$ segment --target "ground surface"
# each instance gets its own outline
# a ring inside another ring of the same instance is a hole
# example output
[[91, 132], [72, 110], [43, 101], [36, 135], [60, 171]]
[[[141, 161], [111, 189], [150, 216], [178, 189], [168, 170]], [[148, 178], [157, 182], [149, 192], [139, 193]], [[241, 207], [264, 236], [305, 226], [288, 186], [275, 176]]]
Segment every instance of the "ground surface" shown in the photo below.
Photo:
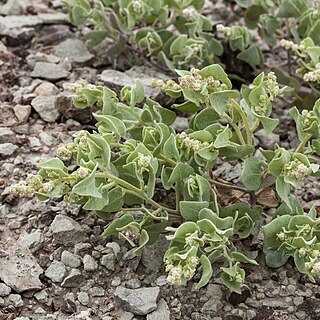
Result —
[[[0, 319], [7, 320], [91, 319], [102, 320], [118, 319], [122, 320], [139, 319], [157, 320], [176, 319], [211, 320], [272, 319], [320, 319], [320, 292], [318, 284], [311, 284], [295, 270], [290, 262], [284, 267], [277, 270], [268, 269], [265, 265], [263, 255], [258, 257], [259, 266], [247, 268], [246, 288], [241, 295], [231, 294], [221, 285], [213, 280], [205, 288], [194, 292], [192, 282], [186, 287], [173, 287], [166, 284], [161, 255], [167, 246], [164, 239], [145, 250], [141, 258], [133, 255], [129, 247], [118, 240], [100, 236], [106, 222], [98, 219], [94, 214], [82, 211], [80, 207], [67, 205], [61, 202], [40, 203], [34, 200], [16, 199], [9, 192], [10, 187], [29, 173], [35, 172], [35, 157], [52, 157], [59, 145], [70, 140], [73, 133], [82, 128], [90, 128], [91, 113], [76, 112], [71, 108], [70, 99], [63, 91], [67, 84], [82, 79], [95, 83], [106, 83], [116, 89], [140, 77], [151, 94], [150, 81], [153, 77], [167, 77], [154, 70], [137, 67], [123, 74], [108, 65], [105, 47], [86, 50], [81, 33], [69, 25], [58, 1], [14, 0], [2, 5], [0, 12], [0, 63], [0, 276]], [[262, 145], [280, 143], [287, 147], [296, 145], [296, 138], [284, 103], [280, 103], [276, 112], [281, 119], [280, 142], [276, 136], [266, 138], [261, 131], [256, 142]], [[317, 204], [320, 198], [320, 190], [318, 181], [309, 181], [299, 192], [307, 208], [311, 201]], [[238, 181], [241, 170], [241, 166], [224, 164], [214, 174], [228, 181]], [[228, 19], [232, 20], [230, 12], [219, 3], [213, 7], [212, 16], [216, 21]], [[269, 192], [263, 195], [257, 200], [275, 207], [277, 203], [273, 193]], [[261, 235], [252, 239], [251, 250], [261, 249]], [[239, 196], [220, 189], [222, 201]], [[178, 118], [175, 127], [182, 130], [187, 122], [184, 118]]]

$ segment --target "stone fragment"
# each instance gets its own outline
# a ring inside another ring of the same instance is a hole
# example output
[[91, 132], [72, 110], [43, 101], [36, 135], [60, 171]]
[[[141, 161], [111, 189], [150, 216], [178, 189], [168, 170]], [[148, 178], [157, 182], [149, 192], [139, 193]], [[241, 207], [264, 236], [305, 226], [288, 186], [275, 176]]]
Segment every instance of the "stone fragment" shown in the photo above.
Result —
[[65, 277], [66, 271], [65, 265], [62, 262], [58, 261], [53, 261], [46, 271], [45, 274], [52, 282], [56, 282], [58, 283], [62, 282], [63, 278]]
[[5, 4], [0, 7], [0, 14], [5, 16], [14, 15], [19, 15], [23, 14], [24, 10], [26, 6], [26, 1], [24, 0], [8, 0]]
[[33, 99], [31, 103], [32, 106], [37, 112], [42, 119], [47, 122], [54, 122], [58, 119], [60, 115], [58, 111], [56, 110], [54, 102], [55, 102], [55, 97], [53, 96], [38, 96]]
[[78, 287], [81, 283], [83, 279], [83, 277], [81, 273], [78, 269], [71, 269], [71, 271], [69, 275], [65, 278], [61, 285], [61, 286], [65, 288], [69, 288]]
[[0, 283], [0, 297], [4, 297], [9, 295], [11, 291], [11, 288], [5, 284], [4, 283]]
[[41, 78], [52, 81], [57, 81], [68, 77], [70, 73], [61, 66], [53, 63], [43, 62], [37, 62], [34, 67], [34, 69], [30, 75], [35, 78]]
[[17, 29], [25, 27], [34, 27], [41, 24], [43, 22], [42, 21], [38, 16], [34, 15], [23, 16], [21, 15], [9, 15], [4, 17], [0, 17], [0, 25], [2, 25], [4, 29]]
[[113, 271], [115, 270], [116, 258], [114, 254], [115, 253], [108, 253], [110, 254], [103, 255], [100, 260], [101, 265], [105, 266], [108, 269]]
[[265, 129], [258, 130], [260, 131], [255, 132], [255, 136], [259, 141], [261, 147], [265, 149], [272, 150], [274, 149], [275, 145], [280, 143], [280, 138], [278, 134], [272, 133], [266, 134], [264, 130]]
[[18, 104], [13, 107], [14, 111], [14, 113], [20, 124], [26, 122], [31, 114], [31, 106], [29, 105], [20, 105]]
[[165, 237], [159, 237], [159, 238], [153, 245], [147, 246], [144, 248], [142, 253], [141, 260], [142, 264], [146, 267], [147, 271], [151, 271], [155, 272], [159, 270], [162, 266], [163, 262], [163, 256], [168, 247], [169, 243]]
[[91, 122], [93, 118], [92, 113], [96, 111], [97, 111], [98, 108], [96, 107], [84, 109], [79, 109], [75, 107], [74, 107], [72, 99], [72, 95], [71, 95], [67, 93], [61, 93], [56, 97], [55, 102], [55, 106], [56, 110], [60, 113], [67, 119], [73, 119], [81, 123], [85, 124]]
[[89, 298], [88, 294], [85, 292], [79, 292], [77, 298], [80, 303], [85, 306], [89, 304], [90, 301]]
[[11, 143], [3, 143], [1, 144], [0, 145], [0, 157], [5, 157], [13, 155], [14, 153], [18, 148], [19, 147]]
[[103, 288], [102, 287], [98, 287], [97, 286], [93, 287], [90, 289], [92, 297], [101, 297], [105, 295], [105, 292]]
[[54, 96], [58, 94], [59, 93], [59, 89], [53, 84], [49, 82], [42, 82], [33, 92], [39, 96]]
[[4, 127], [0, 128], [0, 144], [3, 143], [14, 143], [15, 139], [15, 137], [14, 133], [11, 129]]
[[51, 225], [51, 228], [55, 241], [60, 244], [66, 245], [70, 245], [85, 241], [87, 240], [87, 236], [81, 227], [80, 224], [71, 218], [61, 214], [57, 215]]
[[159, 300], [157, 309], [151, 313], [147, 315], [147, 320], [170, 320], [170, 313], [169, 308], [165, 300], [164, 299], [160, 299], [162, 300]]
[[129, 289], [120, 286], [115, 290], [114, 295], [116, 300], [120, 306], [123, 310], [131, 312], [136, 315], [145, 315], [157, 309], [157, 302], [159, 295], [160, 291], [159, 287], [155, 287], [134, 289]]
[[30, 249], [31, 252], [33, 253], [37, 251], [43, 247], [43, 245], [44, 241], [42, 232], [38, 230], [32, 233], [24, 235], [20, 240], [19, 238], [18, 244], [22, 247]]
[[4, 255], [0, 256], [0, 279], [7, 285], [19, 293], [30, 290], [40, 290], [42, 285], [39, 276], [43, 271], [31, 253], [29, 249], [25, 248], [18, 247], [14, 247]]
[[19, 308], [17, 307], [21, 307], [25, 304], [24, 303], [20, 295], [18, 294], [10, 294], [8, 298], [9, 303], [13, 305], [14, 307]]
[[157, 79], [167, 81], [171, 79], [169, 76], [164, 74], [153, 68], [142, 66], [135, 66], [130, 69], [124, 72], [116, 70], [110, 69], [103, 71], [100, 76], [100, 80], [102, 81], [113, 90], [120, 91], [123, 86], [129, 85], [133, 85], [137, 80], [141, 81], [141, 82], [144, 87], [147, 96], [151, 97], [155, 99], [164, 94], [157, 89], [152, 89], [152, 80]]
[[89, 62], [95, 56], [90, 53], [85, 45], [81, 40], [77, 39], [68, 39], [62, 42], [54, 48], [54, 54], [62, 59], [68, 58], [72, 63], [79, 64], [84, 64]]
[[36, 293], [35, 293], [34, 297], [37, 298], [35, 299], [41, 303], [45, 303], [47, 302], [49, 297], [48, 293], [44, 290], [43, 290], [41, 291], [40, 291]]
[[72, 268], [76, 268], [80, 267], [81, 263], [81, 260], [79, 256], [68, 251], [63, 251], [61, 256], [61, 260], [65, 265], [70, 267]]
[[97, 269], [98, 268], [98, 264], [97, 263], [93, 257], [87, 254], [86, 254], [83, 259], [84, 270], [87, 271], [93, 271]]

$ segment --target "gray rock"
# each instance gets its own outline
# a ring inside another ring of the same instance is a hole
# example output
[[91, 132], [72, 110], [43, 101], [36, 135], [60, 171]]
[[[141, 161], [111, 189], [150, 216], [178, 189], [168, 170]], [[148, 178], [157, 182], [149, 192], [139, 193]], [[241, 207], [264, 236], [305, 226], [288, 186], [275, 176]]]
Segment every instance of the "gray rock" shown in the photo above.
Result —
[[17, 105], [13, 107], [15, 116], [16, 116], [20, 124], [21, 123], [26, 122], [31, 114], [31, 106], [29, 105], [21, 105], [17, 104]]
[[130, 85], [134, 84], [136, 80], [140, 80], [145, 89], [146, 95], [155, 98], [162, 94], [156, 89], [152, 89], [152, 80], [157, 79], [161, 79], [167, 81], [171, 79], [169, 76], [164, 74], [153, 68], [142, 66], [135, 66], [130, 69], [124, 72], [116, 70], [110, 69], [103, 71], [101, 75], [100, 74], [100, 79], [113, 90], [119, 91], [123, 86]]
[[47, 122], [54, 122], [58, 119], [60, 115], [58, 111], [56, 110], [55, 105], [55, 96], [38, 96], [33, 99], [31, 103], [32, 107], [36, 110], [40, 117]]
[[159, 287], [155, 287], [135, 289], [128, 289], [123, 287], [119, 287], [115, 290], [114, 295], [116, 300], [119, 304], [121, 308], [127, 311], [131, 312], [136, 315], [145, 315], [157, 309], [157, 302], [159, 295], [160, 291]]
[[53, 63], [43, 62], [37, 62], [35, 65], [34, 69], [30, 75], [33, 77], [37, 78], [41, 78], [49, 80], [54, 81], [60, 80], [68, 77], [70, 73], [61, 66]]
[[41, 291], [36, 293], [35, 292], [34, 298], [35, 296], [36, 300], [40, 302], [41, 303], [45, 303], [47, 302], [49, 297], [48, 293], [44, 290]]
[[121, 250], [120, 245], [116, 242], [110, 242], [106, 244], [106, 247], [111, 248], [116, 256], [120, 253]]
[[141, 260], [142, 264], [147, 268], [147, 271], [151, 271], [155, 272], [159, 270], [162, 266], [163, 264], [163, 256], [166, 251], [168, 247], [169, 243], [165, 237], [159, 237], [159, 239], [152, 245], [148, 246], [144, 248], [142, 253]]
[[108, 269], [113, 271], [115, 270], [116, 258], [114, 254], [115, 253], [108, 253], [110, 254], [103, 255], [100, 260], [101, 265], [105, 266]]
[[61, 214], [57, 215], [51, 225], [51, 228], [55, 241], [60, 244], [66, 245], [70, 245], [85, 241], [87, 240], [87, 236], [81, 227], [80, 224], [71, 218]]
[[147, 315], [147, 320], [170, 320], [170, 313], [169, 308], [165, 300], [164, 299], [160, 299], [162, 300], [159, 300], [157, 309], [151, 313]]
[[209, 300], [206, 302], [204, 304], [201, 309], [201, 313], [208, 315], [213, 314], [219, 311], [223, 306], [222, 301], [214, 299], [213, 300]]
[[5, 4], [0, 7], [0, 14], [3, 15], [7, 16], [10, 15], [19, 15], [23, 14], [24, 9], [26, 5], [26, 1], [24, 0], [8, 0]]
[[98, 287], [97, 286], [93, 287], [90, 289], [92, 297], [101, 297], [105, 295], [105, 292], [103, 288], [102, 287]]
[[1, 128], [0, 126], [0, 143], [14, 143], [15, 139], [15, 137], [14, 132], [10, 129], [5, 127]]
[[98, 268], [98, 264], [97, 263], [93, 257], [87, 254], [83, 257], [83, 263], [85, 272], [86, 271], [94, 271]]
[[33, 253], [37, 251], [43, 247], [44, 240], [43, 238], [43, 234], [39, 230], [32, 233], [24, 235], [18, 242], [18, 244], [22, 247], [30, 249], [31, 252]]
[[45, 24], [54, 24], [52, 25], [59, 24], [65, 24], [69, 23], [68, 15], [64, 13], [60, 12], [54, 12], [52, 13], [42, 13], [38, 14], [39, 19], [41, 19], [42, 23]]
[[15, 307], [18, 308], [16, 307], [21, 307], [25, 304], [24, 303], [20, 295], [18, 294], [10, 294], [8, 298], [9, 302]]
[[39, 133], [39, 137], [42, 143], [45, 145], [51, 147], [54, 141], [54, 140], [52, 136], [43, 131], [44, 132]]
[[14, 318], [14, 320], [30, 320], [30, 318], [28, 317], [16, 317], [18, 318]]
[[267, 134], [265, 132], [263, 128], [255, 133], [255, 135], [259, 141], [261, 147], [269, 150], [273, 150], [275, 146], [275, 145], [280, 143], [280, 139], [279, 135], [273, 133]]
[[72, 63], [79, 64], [83, 64], [88, 62], [95, 56], [90, 53], [85, 45], [81, 40], [77, 39], [68, 39], [62, 42], [54, 48], [54, 54], [62, 59], [68, 58]]
[[61, 260], [65, 265], [70, 267], [72, 268], [76, 268], [80, 267], [81, 263], [81, 260], [79, 256], [68, 251], [63, 251], [61, 256]]
[[34, 91], [34, 93], [38, 96], [54, 96], [58, 94], [59, 93], [59, 89], [53, 84], [49, 82], [42, 82]]
[[80, 285], [83, 279], [83, 277], [81, 273], [78, 269], [71, 269], [71, 271], [69, 275], [65, 278], [61, 285], [62, 287], [67, 288], [71, 288], [76, 287]]
[[11, 288], [5, 284], [4, 283], [0, 283], [0, 297], [4, 297], [9, 295], [11, 291]]
[[34, 27], [41, 24], [42, 23], [42, 19], [35, 15], [22, 16], [20, 15], [9, 15], [11, 16], [0, 17], [0, 25], [1, 25], [6, 29], [11, 29], [27, 27]]
[[90, 301], [89, 298], [88, 294], [85, 292], [79, 292], [77, 298], [80, 303], [85, 306], [89, 304]]
[[18, 148], [19, 147], [11, 143], [3, 143], [1, 144], [0, 145], [0, 157], [5, 157], [13, 155], [14, 153]]
[[74, 119], [83, 124], [91, 122], [93, 118], [92, 113], [98, 110], [98, 106], [93, 106], [93, 108], [80, 109], [76, 108], [73, 104], [72, 97], [72, 95], [68, 93], [61, 93], [56, 97], [55, 104], [56, 109], [67, 119]]
[[45, 273], [45, 274], [52, 282], [56, 282], [58, 283], [62, 282], [62, 281], [66, 274], [66, 269], [65, 265], [61, 262], [57, 261], [53, 261], [48, 268]]
[[8, 252], [4, 255], [0, 257], [0, 279], [7, 285], [19, 293], [24, 291], [31, 290], [37, 290], [41, 289], [42, 285], [39, 279], [39, 275], [43, 273], [43, 271], [31, 253], [29, 249], [18, 247], [14, 247]]

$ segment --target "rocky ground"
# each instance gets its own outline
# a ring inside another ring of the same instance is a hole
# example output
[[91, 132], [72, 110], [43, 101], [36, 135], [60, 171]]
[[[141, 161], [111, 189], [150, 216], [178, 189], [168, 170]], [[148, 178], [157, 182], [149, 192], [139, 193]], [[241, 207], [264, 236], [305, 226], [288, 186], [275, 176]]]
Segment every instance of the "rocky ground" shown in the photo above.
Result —
[[[144, 250], [142, 257], [136, 257], [127, 245], [115, 238], [101, 237], [105, 223], [92, 213], [82, 211], [80, 207], [67, 205], [62, 202], [42, 203], [32, 200], [14, 198], [10, 193], [10, 187], [31, 172], [35, 172], [35, 159], [39, 156], [46, 158], [54, 155], [58, 146], [70, 140], [73, 133], [83, 128], [91, 128], [91, 113], [73, 110], [70, 97], [64, 92], [68, 84], [80, 79], [108, 85], [115, 89], [132, 82], [137, 78], [142, 79], [148, 93], [156, 98], [158, 93], [152, 91], [150, 85], [151, 79], [168, 77], [149, 67], [135, 67], [123, 73], [109, 65], [104, 45], [94, 49], [86, 47], [81, 33], [70, 26], [59, 1], [21, 0], [10, 0], [0, 7], [0, 93], [0, 302], [0, 319], [7, 320], [61, 320], [66, 319], [127, 320], [134, 319], [163, 320], [176, 319], [211, 320], [320, 319], [320, 293], [318, 284], [311, 284], [293, 268], [291, 263], [277, 270], [268, 269], [265, 265], [263, 255], [258, 257], [259, 267], [247, 267], [246, 287], [242, 294], [231, 294], [220, 284], [214, 280], [200, 291], [194, 291], [192, 282], [186, 287], [173, 287], [166, 284], [166, 278], [162, 263], [162, 255], [166, 248], [166, 239], [160, 239], [158, 243]], [[288, 146], [296, 144], [295, 134], [288, 133], [289, 119], [286, 111], [279, 111], [284, 122], [279, 141], [277, 136], [266, 137], [260, 131], [257, 142], [268, 146], [278, 143]], [[310, 181], [299, 191], [307, 208], [311, 200], [317, 204], [320, 195], [320, 190], [318, 181]], [[235, 181], [240, 178], [241, 166], [225, 164], [215, 174], [229, 181]], [[274, 195], [271, 191], [258, 198], [261, 203], [268, 202], [271, 207], [277, 205]], [[259, 234], [252, 242], [251, 250], [261, 249], [261, 238]], [[186, 118], [178, 118], [175, 127], [182, 130], [186, 124]], [[222, 6], [213, 13], [227, 14]]]

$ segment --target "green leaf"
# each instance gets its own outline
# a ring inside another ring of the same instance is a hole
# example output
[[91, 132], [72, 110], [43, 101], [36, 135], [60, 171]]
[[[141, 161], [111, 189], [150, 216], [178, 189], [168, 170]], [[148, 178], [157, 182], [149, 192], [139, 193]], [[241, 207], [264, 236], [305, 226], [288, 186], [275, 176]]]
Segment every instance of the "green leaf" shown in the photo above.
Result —
[[204, 208], [208, 208], [209, 206], [209, 202], [207, 201], [180, 201], [180, 212], [182, 216], [185, 220], [192, 221], [197, 221], [199, 212]]
[[269, 134], [273, 132], [273, 131], [279, 123], [279, 119], [275, 119], [266, 117], [259, 117], [259, 119], [261, 122], [266, 134]]
[[232, 258], [238, 262], [247, 263], [257, 265], [259, 264], [254, 260], [250, 259], [246, 256], [243, 253], [234, 251], [230, 254]]
[[118, 218], [117, 218], [110, 223], [104, 231], [102, 235], [105, 236], [109, 236], [114, 234], [118, 234], [118, 233], [117, 229], [122, 228], [127, 225], [134, 221], [134, 219], [132, 215], [130, 214], [125, 214]]
[[170, 177], [168, 181], [169, 184], [173, 184], [186, 178], [190, 176], [194, 171], [194, 169], [189, 165], [185, 163], [180, 162], [179, 161], [173, 170]]
[[257, 27], [260, 17], [261, 14], [265, 13], [265, 10], [262, 6], [258, 5], [252, 5], [246, 12], [244, 18], [245, 18], [246, 26], [247, 24], [248, 28], [253, 29]]
[[177, 161], [179, 160], [179, 152], [178, 150], [176, 141], [175, 136], [172, 132], [171, 134], [163, 146], [163, 154], [170, 159]]
[[173, 104], [170, 108], [178, 110], [184, 113], [191, 114], [195, 113], [199, 110], [199, 106], [198, 106], [194, 103], [190, 101], [187, 101], [181, 104]]
[[88, 16], [88, 14], [86, 10], [82, 7], [77, 5], [73, 7], [70, 13], [70, 17], [71, 23], [77, 26], [81, 25], [83, 23], [87, 20]]
[[212, 76], [215, 80], [218, 80], [227, 85], [228, 89], [230, 89], [232, 88], [232, 84], [228, 77], [228, 76], [220, 65], [216, 64], [212, 64], [200, 70], [199, 73], [201, 76], [206, 77]]
[[90, 175], [75, 185], [72, 190], [75, 193], [81, 196], [86, 196], [98, 198], [102, 198], [102, 195], [99, 190], [96, 186], [95, 169]]
[[212, 108], [205, 108], [205, 109], [201, 111], [194, 117], [193, 124], [195, 127], [194, 129], [202, 130], [206, 128], [216, 122], [220, 117], [216, 111]]
[[108, 204], [103, 208], [103, 211], [108, 212], [115, 212], [120, 211], [124, 204], [123, 196], [124, 198], [124, 190], [119, 186], [116, 187], [110, 190], [108, 194], [109, 200]]
[[213, 272], [212, 266], [211, 263], [207, 257], [208, 256], [202, 255], [201, 254], [200, 261], [200, 262], [202, 266], [202, 274], [200, 279], [195, 288], [197, 290], [198, 290], [207, 284], [212, 276]]
[[108, 204], [109, 200], [108, 192], [107, 190], [103, 190], [102, 193], [102, 197], [100, 198], [91, 197], [86, 203], [83, 207], [83, 209], [88, 210], [99, 211], [101, 210]]
[[244, 164], [243, 170], [241, 176], [241, 180], [245, 188], [249, 190], [255, 191], [259, 189], [261, 183], [261, 179], [262, 175], [261, 168], [260, 160], [256, 157], [253, 157], [245, 159]]
[[288, 184], [284, 181], [284, 177], [282, 176], [278, 176], [276, 180], [276, 189], [277, 193], [281, 200], [285, 202], [288, 207], [291, 208], [291, 204], [289, 198], [290, 188], [290, 184]]
[[[220, 279], [221, 281], [230, 291], [235, 292], [239, 294], [241, 294], [241, 285], [240, 283], [235, 281], [236, 280], [231, 280], [231, 278], [229, 274], [223, 271], [221, 274]], [[225, 268], [220, 268], [223, 269], [227, 269]]]
[[37, 165], [39, 168], [52, 171], [57, 174], [61, 177], [69, 175], [68, 174], [68, 170], [67, 168], [61, 160], [57, 158], [54, 158], [43, 162], [41, 162]]
[[[185, 243], [185, 237], [186, 239], [187, 235], [192, 234], [197, 231], [199, 231], [199, 228], [196, 223], [190, 221], [186, 221], [188, 222], [185, 222], [178, 227], [175, 232], [172, 236], [166, 237], [170, 240], [172, 240], [181, 243]], [[165, 228], [168, 229], [170, 228]]]
[[139, 241], [139, 247], [133, 251], [135, 252], [134, 253], [139, 256], [143, 253], [142, 252], [143, 249], [149, 241], [149, 236], [146, 230], [142, 229], [140, 234]]
[[230, 100], [235, 98], [239, 96], [239, 92], [236, 90], [227, 90], [225, 91], [215, 92], [210, 94], [210, 104], [213, 109], [221, 116], [224, 113], [227, 106]]
[[238, 59], [243, 61], [247, 63], [254, 69], [257, 67], [262, 65], [264, 60], [262, 52], [260, 48], [261, 47], [255, 46], [257, 45], [252, 45], [252, 46], [239, 53], [237, 56]]

